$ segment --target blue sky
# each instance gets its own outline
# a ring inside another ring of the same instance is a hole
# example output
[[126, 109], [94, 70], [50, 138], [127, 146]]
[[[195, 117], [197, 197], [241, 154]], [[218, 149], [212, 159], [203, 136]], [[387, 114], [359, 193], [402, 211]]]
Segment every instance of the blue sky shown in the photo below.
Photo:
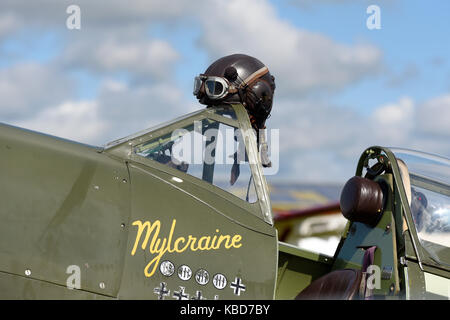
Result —
[[[300, 181], [343, 181], [353, 174], [357, 159], [364, 148], [372, 144], [407, 147], [450, 156], [450, 44], [448, 40], [450, 3], [443, 1], [377, 1], [381, 11], [381, 30], [370, 30], [366, 27], [367, 9], [372, 1], [322, 0], [161, 1], [106, 1], [61, 1], [41, 0], [32, 2], [5, 0], [0, 5], [0, 106], [0, 121], [84, 142], [99, 145], [201, 107], [191, 94], [194, 76], [204, 71], [210, 63], [224, 55], [237, 52], [253, 55], [265, 63], [276, 77], [277, 87], [272, 115], [267, 126], [280, 129], [281, 145], [281, 171], [276, 178]], [[70, 4], [77, 4], [81, 11], [81, 30], [68, 30], [65, 25], [68, 15], [65, 11]]]
[[[401, 95], [409, 95], [413, 92], [416, 100], [424, 100], [449, 91], [450, 85], [450, 71], [448, 59], [450, 52], [450, 42], [448, 38], [450, 27], [449, 13], [450, 9], [450, 2], [442, 1], [401, 1], [383, 2], [379, 5], [381, 10], [381, 30], [370, 30], [366, 28], [366, 20], [368, 16], [366, 9], [369, 4], [377, 3], [377, 1], [346, 1], [344, 5], [340, 2], [312, 5], [305, 7], [291, 5], [294, 1], [274, 1], [281, 18], [288, 20], [298, 27], [325, 34], [342, 43], [352, 44], [356, 41], [367, 42], [375, 45], [382, 50], [387, 71], [398, 77], [410, 66], [415, 66], [416, 72], [412, 78], [407, 79], [395, 86], [389, 85], [389, 79], [375, 76], [355, 84], [339, 94], [336, 98], [339, 104], [356, 105], [362, 101], [367, 100], [361, 106], [363, 112], [368, 112], [379, 105], [395, 99]], [[435, 66], [439, 62], [444, 65]]]

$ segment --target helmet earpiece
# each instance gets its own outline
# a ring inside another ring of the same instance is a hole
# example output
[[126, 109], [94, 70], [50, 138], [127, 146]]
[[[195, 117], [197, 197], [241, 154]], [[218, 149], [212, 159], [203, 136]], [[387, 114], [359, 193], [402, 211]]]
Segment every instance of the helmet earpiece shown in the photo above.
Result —
[[258, 79], [246, 90], [247, 96], [247, 104], [251, 110], [257, 118], [266, 119], [271, 111], [273, 100], [272, 98], [273, 96], [271, 85], [263, 79]]

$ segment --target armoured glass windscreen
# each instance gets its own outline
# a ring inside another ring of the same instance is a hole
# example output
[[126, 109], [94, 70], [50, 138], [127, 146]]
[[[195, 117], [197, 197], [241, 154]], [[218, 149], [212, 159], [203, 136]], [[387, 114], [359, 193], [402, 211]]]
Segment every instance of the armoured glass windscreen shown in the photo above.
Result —
[[139, 155], [159, 162], [210, 183], [242, 199], [252, 203], [258, 201], [251, 171], [247, 156], [244, 142], [240, 134], [239, 129], [211, 119], [202, 119], [184, 127], [175, 129], [171, 132], [163, 136], [149, 141], [135, 147], [135, 153]]

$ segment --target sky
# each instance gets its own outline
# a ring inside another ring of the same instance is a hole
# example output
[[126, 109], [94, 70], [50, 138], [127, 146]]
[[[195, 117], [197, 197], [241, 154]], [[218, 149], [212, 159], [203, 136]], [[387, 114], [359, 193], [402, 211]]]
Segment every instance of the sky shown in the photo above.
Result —
[[[410, 148], [450, 157], [450, 18], [450, 1], [280, 0], [191, 0], [187, 1], [139, 0], [57, 0], [1, 0], [0, 8], [0, 122], [35, 130], [89, 144], [102, 146], [111, 141], [204, 107], [198, 103], [192, 93], [193, 79], [217, 59], [228, 54], [243, 53], [256, 57], [267, 65], [277, 82], [272, 113], [266, 124], [270, 128], [279, 129], [280, 141], [279, 172], [267, 179], [286, 180], [309, 183], [343, 183], [355, 173], [358, 158], [365, 148], [376, 145]], [[380, 29], [369, 29], [366, 24], [371, 15], [366, 8], [375, 3], [380, 9]], [[80, 29], [69, 29], [66, 23], [72, 13], [65, 10], [71, 5], [77, 5], [80, 10]]]

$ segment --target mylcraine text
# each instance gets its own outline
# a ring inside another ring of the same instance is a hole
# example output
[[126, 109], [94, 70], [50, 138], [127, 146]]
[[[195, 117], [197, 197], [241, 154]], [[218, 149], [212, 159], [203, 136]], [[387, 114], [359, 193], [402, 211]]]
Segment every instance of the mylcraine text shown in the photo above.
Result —
[[174, 238], [176, 219], [173, 219], [170, 231], [167, 237], [160, 237], [161, 223], [159, 220], [153, 222], [147, 221], [143, 222], [138, 219], [131, 224], [138, 227], [134, 246], [130, 255], [134, 256], [145, 229], [145, 235], [141, 245], [142, 250], [148, 250], [151, 254], [155, 255], [145, 268], [144, 271], [146, 277], [151, 277], [155, 272], [159, 263], [166, 252], [173, 253], [181, 253], [187, 250], [194, 251], [204, 251], [224, 249], [239, 248], [242, 246], [242, 236], [237, 234], [232, 236], [220, 234], [219, 228], [215, 230], [215, 234], [196, 237], [192, 235], [188, 235]]

